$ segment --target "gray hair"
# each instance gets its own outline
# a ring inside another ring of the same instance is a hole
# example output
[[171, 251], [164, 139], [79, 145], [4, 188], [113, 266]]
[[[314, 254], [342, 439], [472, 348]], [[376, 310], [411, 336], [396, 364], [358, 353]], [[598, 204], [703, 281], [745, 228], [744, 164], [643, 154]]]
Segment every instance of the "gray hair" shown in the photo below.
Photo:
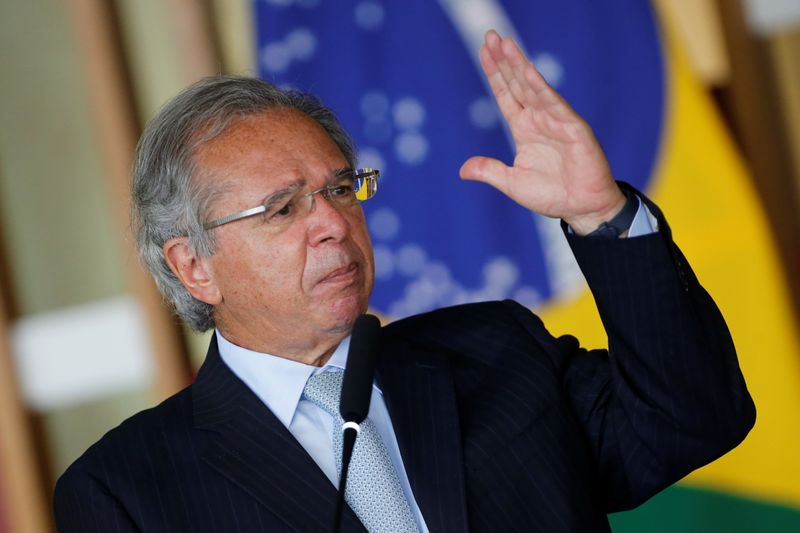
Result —
[[219, 76], [204, 79], [188, 87], [166, 104], [147, 125], [136, 148], [131, 191], [132, 204], [131, 215], [140, 258], [151, 273], [161, 293], [183, 320], [195, 331], [205, 331], [214, 327], [213, 307], [192, 297], [166, 263], [163, 251], [163, 244], [171, 238], [186, 236], [191, 247], [200, 257], [214, 254], [214, 238], [201, 227], [212, 201], [220, 191], [213, 186], [200, 187], [192, 178], [196, 171], [194, 157], [200, 147], [220, 135], [237, 120], [276, 108], [286, 108], [300, 111], [318, 123], [329, 135], [351, 167], [356, 166], [352, 140], [332, 112], [311, 95], [295, 90], [285, 90], [262, 80], [247, 77]]

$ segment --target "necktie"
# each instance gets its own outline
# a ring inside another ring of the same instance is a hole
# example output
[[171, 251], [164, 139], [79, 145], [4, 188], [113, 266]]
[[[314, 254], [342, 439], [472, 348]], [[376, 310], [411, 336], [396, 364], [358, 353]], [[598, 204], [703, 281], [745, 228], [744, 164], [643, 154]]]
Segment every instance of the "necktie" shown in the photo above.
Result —
[[[416, 523], [386, 448], [373, 422], [367, 418], [361, 423], [361, 430], [357, 438], [350, 465], [344, 498], [370, 533], [419, 532]], [[342, 435], [341, 426], [344, 422], [339, 413], [339, 406], [343, 377], [343, 373], [338, 371], [326, 371], [310, 377], [304, 389], [303, 396], [332, 416], [334, 421], [333, 436], [333, 448], [338, 472], [341, 477], [342, 459]]]

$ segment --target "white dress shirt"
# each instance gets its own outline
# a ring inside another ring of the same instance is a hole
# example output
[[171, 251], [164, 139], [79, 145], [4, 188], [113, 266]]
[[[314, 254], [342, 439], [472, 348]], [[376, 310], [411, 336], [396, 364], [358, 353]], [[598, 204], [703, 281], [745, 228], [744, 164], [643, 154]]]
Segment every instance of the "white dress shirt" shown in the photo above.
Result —
[[[646, 235], [657, 231], [658, 227], [658, 223], [656, 218], [650, 211], [637, 194], [638, 207], [637, 212], [628, 231], [627, 237], [629, 238]], [[567, 229], [570, 234], [574, 233], [571, 227], [567, 226]]]
[[628, 238], [646, 235], [656, 232], [658, 228], [658, 223], [656, 218], [637, 195], [637, 199], [639, 202], [639, 207], [628, 232]]
[[[349, 336], [339, 345], [325, 366], [316, 367], [269, 354], [254, 352], [231, 343], [217, 330], [217, 339], [220, 355], [225, 363], [262, 401], [295, 437], [338, 490], [339, 477], [335, 462], [332, 441], [333, 430], [342, 431], [338, 426], [334, 428], [333, 419], [328, 413], [310, 401], [301, 398], [303, 390], [309, 377], [332, 367], [345, 369], [350, 340]], [[421, 532], [429, 531], [411, 490], [389, 414], [384, 401], [382, 391], [374, 384], [368, 416], [376, 426], [386, 446], [404, 492]]]

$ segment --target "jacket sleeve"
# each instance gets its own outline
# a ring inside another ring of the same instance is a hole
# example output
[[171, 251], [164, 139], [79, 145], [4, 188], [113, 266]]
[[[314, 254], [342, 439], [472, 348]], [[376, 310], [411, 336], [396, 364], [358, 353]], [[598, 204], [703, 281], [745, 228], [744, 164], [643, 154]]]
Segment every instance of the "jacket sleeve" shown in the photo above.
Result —
[[732, 339], [719, 309], [698, 281], [679, 249], [672, 241], [669, 226], [658, 208], [637, 191], [658, 220], [659, 232], [629, 239], [602, 239], [566, 235], [590, 287], [608, 337], [608, 350], [584, 351], [573, 337], [561, 337], [563, 387], [575, 414], [584, 429], [598, 466], [607, 512], [632, 508], [693, 470], [721, 456], [742, 441], [755, 422], [755, 408], [740, 370]]

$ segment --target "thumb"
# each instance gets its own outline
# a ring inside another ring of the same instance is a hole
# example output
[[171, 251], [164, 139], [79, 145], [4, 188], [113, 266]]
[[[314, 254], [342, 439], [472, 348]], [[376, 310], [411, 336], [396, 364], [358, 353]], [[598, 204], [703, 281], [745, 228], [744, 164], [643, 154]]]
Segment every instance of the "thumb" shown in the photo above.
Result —
[[476, 181], [480, 181], [486, 183], [507, 194], [507, 184], [511, 168], [497, 159], [480, 156], [475, 156], [470, 158], [461, 166], [459, 174], [462, 179]]

